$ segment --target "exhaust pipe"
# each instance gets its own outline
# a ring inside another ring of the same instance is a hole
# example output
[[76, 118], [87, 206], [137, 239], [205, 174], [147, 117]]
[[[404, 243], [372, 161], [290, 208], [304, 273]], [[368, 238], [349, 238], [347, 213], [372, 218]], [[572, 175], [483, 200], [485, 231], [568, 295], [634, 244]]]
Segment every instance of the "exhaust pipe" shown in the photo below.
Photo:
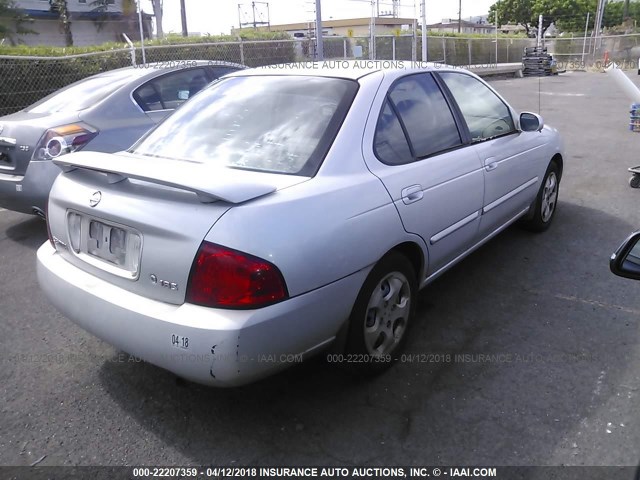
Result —
[[43, 210], [39, 208], [34, 206], [32, 209], [33, 214], [39, 217], [44, 220], [46, 220], [46, 216]]

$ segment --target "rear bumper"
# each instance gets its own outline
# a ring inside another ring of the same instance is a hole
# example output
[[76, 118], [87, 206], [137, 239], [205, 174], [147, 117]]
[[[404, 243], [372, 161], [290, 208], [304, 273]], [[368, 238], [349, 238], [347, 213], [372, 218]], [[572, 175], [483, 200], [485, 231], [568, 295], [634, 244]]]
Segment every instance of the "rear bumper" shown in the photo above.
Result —
[[[65, 315], [83, 328], [120, 349], [195, 382], [215, 386], [236, 386], [251, 382], [299, 362], [303, 357], [323, 349], [333, 341], [339, 329], [348, 318], [354, 301], [369, 270], [364, 270], [317, 290], [262, 309], [242, 311], [207, 308], [189, 304], [173, 305], [142, 297], [88, 274], [63, 259], [47, 241], [38, 251], [37, 273], [40, 286], [54, 305]], [[178, 339], [179, 346], [174, 346], [172, 339]]]
[[7, 174], [0, 170], [0, 207], [11, 210], [23, 213], [34, 214], [34, 207], [45, 212], [50, 190], [55, 180], [61, 171], [52, 161], [31, 161], [24, 176]]

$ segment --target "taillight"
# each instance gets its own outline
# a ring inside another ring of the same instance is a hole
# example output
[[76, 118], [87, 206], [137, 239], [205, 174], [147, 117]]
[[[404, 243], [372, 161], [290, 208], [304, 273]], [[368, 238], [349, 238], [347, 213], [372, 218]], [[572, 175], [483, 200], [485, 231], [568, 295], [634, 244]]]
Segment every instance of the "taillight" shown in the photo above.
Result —
[[34, 160], [48, 160], [59, 157], [59, 156], [77, 151], [82, 148], [98, 134], [97, 130], [83, 123], [77, 123], [58, 127], [47, 130], [36, 147], [33, 157]]
[[270, 262], [248, 254], [207, 242], [203, 242], [192, 266], [186, 293], [186, 302], [211, 307], [234, 309], [248, 309], [259, 308], [279, 302], [288, 298], [288, 292], [283, 276], [277, 267]]

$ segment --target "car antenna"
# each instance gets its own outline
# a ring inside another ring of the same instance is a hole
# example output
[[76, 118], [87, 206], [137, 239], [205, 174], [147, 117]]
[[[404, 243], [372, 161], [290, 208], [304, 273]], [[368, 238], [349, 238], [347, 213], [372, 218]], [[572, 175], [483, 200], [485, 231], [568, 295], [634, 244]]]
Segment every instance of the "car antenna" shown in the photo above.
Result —
[[538, 77], [539, 82], [539, 93], [538, 97], [539, 102], [538, 109], [538, 114], [540, 114], [542, 113], [541, 108], [541, 77]]

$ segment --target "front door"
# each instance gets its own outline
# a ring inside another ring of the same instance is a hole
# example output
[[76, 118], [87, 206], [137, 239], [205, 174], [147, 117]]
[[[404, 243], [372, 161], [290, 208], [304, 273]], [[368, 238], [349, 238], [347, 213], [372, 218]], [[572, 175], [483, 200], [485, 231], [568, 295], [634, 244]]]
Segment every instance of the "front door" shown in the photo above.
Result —
[[474, 147], [484, 168], [485, 182], [485, 191], [480, 228], [480, 237], [486, 237], [512, 219], [530, 205], [535, 197], [540, 182], [536, 168], [539, 162], [536, 158], [544, 153], [542, 137], [538, 132], [521, 132], [517, 130], [509, 108], [487, 85], [473, 76], [460, 72], [444, 72], [439, 74], [447, 87], [451, 92], [467, 124]]

